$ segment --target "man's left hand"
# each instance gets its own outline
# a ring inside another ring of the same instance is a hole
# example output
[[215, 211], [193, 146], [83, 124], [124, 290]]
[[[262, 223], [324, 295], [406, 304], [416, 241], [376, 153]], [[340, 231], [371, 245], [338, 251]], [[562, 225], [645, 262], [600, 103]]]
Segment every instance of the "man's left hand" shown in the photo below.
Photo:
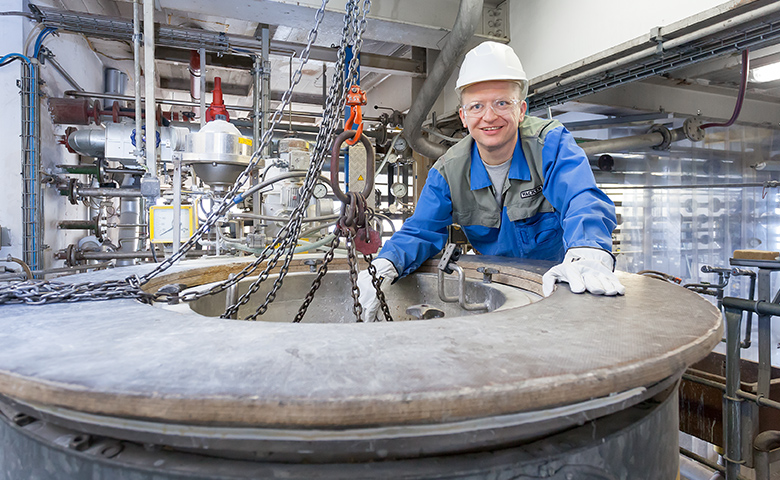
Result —
[[562, 263], [553, 267], [543, 275], [543, 293], [546, 298], [554, 291], [554, 284], [559, 281], [568, 283], [572, 293], [582, 293], [586, 290], [592, 294], [613, 296], [625, 294], [625, 288], [614, 273], [614, 259], [610, 253], [602, 249], [586, 247], [575, 247], [568, 250]]

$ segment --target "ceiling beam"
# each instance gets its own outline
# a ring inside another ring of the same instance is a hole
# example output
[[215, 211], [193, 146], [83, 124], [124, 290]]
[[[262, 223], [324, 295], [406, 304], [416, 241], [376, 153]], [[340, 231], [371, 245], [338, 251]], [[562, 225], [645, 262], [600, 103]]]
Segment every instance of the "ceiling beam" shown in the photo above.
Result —
[[[458, 13], [457, 3], [453, 0], [386, 0], [381, 2], [376, 1], [372, 4], [368, 17], [370, 27], [365, 30], [364, 38], [373, 40], [425, 47], [438, 50], [442, 48], [443, 40], [452, 28]], [[313, 26], [316, 12], [321, 4], [321, 0], [255, 0], [251, 1], [239, 0], [222, 0], [216, 3], [211, 0], [159, 0], [159, 4], [162, 9], [182, 11], [190, 14], [227, 16], [273, 25], [280, 25], [307, 30]], [[319, 30], [320, 35], [340, 36], [344, 25], [344, 15], [346, 2], [342, 0], [332, 0], [325, 10]], [[499, 41], [506, 41], [484, 35], [479, 32], [476, 36]], [[492, 8], [489, 4], [484, 8]]]

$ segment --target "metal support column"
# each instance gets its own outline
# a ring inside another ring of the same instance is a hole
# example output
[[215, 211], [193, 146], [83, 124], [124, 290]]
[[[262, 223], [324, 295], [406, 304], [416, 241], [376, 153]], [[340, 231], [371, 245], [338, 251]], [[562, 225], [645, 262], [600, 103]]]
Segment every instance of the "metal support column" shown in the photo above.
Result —
[[740, 347], [742, 310], [727, 308], [725, 310], [727, 352], [726, 361], [726, 391], [723, 397], [723, 431], [725, 451], [724, 459], [726, 460], [726, 480], [736, 480], [741, 465], [743, 462], [741, 443], [741, 404], [743, 400], [736, 395], [740, 385]]
[[156, 126], [155, 83], [155, 67], [154, 22], [154, 0], [143, 0], [144, 22], [144, 57], [145, 67], [144, 71], [145, 85], [145, 145], [146, 165], [148, 174], [152, 177], [157, 177], [156, 152]]

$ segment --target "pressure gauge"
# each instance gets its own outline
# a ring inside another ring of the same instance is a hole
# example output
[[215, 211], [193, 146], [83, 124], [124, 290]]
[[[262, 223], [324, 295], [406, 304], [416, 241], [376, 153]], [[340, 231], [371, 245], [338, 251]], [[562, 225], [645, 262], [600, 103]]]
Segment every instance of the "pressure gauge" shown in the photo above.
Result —
[[393, 149], [397, 152], [402, 152], [406, 150], [408, 146], [408, 144], [405, 138], [401, 136], [399, 136], [394, 140], [393, 145]]
[[407, 192], [407, 187], [406, 185], [402, 183], [397, 182], [392, 184], [391, 189], [392, 194], [397, 198], [400, 198], [406, 196]]
[[320, 199], [325, 197], [327, 194], [327, 188], [324, 184], [320, 183], [316, 183], [313, 189], [313, 195], [316, 199]]
[[[174, 206], [152, 206], [149, 210], [150, 236], [151, 243], [173, 243], [174, 237], [173, 232], [174, 210]], [[180, 237], [182, 241], [186, 241], [192, 234], [196, 228], [196, 219], [194, 214], [192, 205], [182, 205], [180, 212], [180, 229], [181, 233]]]

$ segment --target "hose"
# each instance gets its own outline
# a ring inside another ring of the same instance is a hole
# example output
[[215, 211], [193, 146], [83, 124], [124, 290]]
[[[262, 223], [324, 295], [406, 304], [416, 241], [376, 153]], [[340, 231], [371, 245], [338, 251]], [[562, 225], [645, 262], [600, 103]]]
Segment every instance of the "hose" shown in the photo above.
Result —
[[24, 271], [28, 281], [33, 279], [33, 274], [29, 266], [22, 260], [14, 257], [9, 254], [7, 257], [6, 261], [16, 263], [20, 265]]
[[729, 127], [734, 123], [740, 114], [745, 96], [749, 73], [749, 49], [746, 48], [742, 53], [742, 73], [740, 86], [734, 110], [730, 119], [725, 123], [707, 123], [700, 126], [702, 130], [707, 128], [716, 127]]

